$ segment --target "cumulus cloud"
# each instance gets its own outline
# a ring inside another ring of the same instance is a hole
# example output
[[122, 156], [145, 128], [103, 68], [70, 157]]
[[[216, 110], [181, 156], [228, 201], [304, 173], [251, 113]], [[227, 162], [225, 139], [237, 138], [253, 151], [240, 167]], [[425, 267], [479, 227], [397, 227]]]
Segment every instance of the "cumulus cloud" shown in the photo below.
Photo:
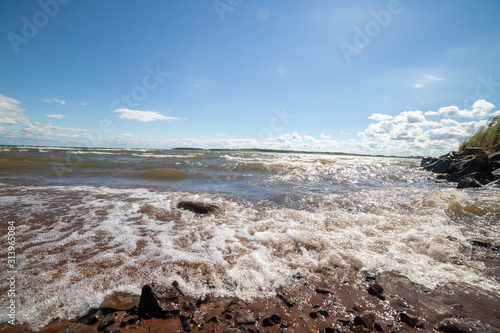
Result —
[[66, 119], [67, 117], [67, 116], [60, 114], [46, 114], [47, 117], [58, 119]]
[[24, 112], [27, 111], [19, 106], [22, 102], [10, 97], [5, 96], [0, 93], [0, 124], [16, 125], [19, 124], [26, 124], [30, 122], [28, 117], [27, 117]]
[[330, 139], [330, 135], [329, 135], [322, 133], [319, 135], [320, 139], [326, 140]]
[[388, 120], [393, 119], [393, 117], [389, 115], [378, 113], [374, 113], [367, 119], [372, 119], [378, 121]]
[[442, 107], [438, 109], [438, 114], [443, 115], [450, 118], [454, 117], [471, 118], [483, 118], [489, 116], [491, 112], [495, 106], [493, 104], [482, 99], [477, 100], [472, 106], [472, 110], [462, 109], [456, 106], [452, 106]]
[[418, 111], [404, 111], [399, 115], [398, 115], [394, 118], [394, 122], [416, 123], [422, 123], [426, 121], [425, 117], [422, 112], [417, 110]]
[[[500, 112], [492, 112], [494, 105], [484, 100], [479, 100], [472, 105], [471, 110], [462, 110], [456, 106], [441, 107], [437, 111], [429, 111], [424, 114], [420, 111], [404, 111], [390, 119], [375, 116], [369, 118], [374, 120], [381, 119], [377, 122], [370, 124], [368, 128], [358, 134], [367, 145], [375, 146], [386, 154], [392, 151], [402, 155], [406, 151], [408, 155], [429, 154], [441, 154], [447, 150], [456, 150], [461, 142], [475, 133], [479, 128], [487, 123], [486, 118]], [[483, 118], [482, 120], [465, 122], [461, 122], [448, 118], [452, 117]], [[425, 115], [434, 116], [440, 115], [446, 117], [438, 122], [426, 120]]]
[[118, 117], [123, 119], [127, 119], [136, 120], [143, 122], [148, 122], [162, 120], [171, 121], [181, 119], [179, 118], [166, 116], [156, 111], [146, 111], [134, 110], [122, 108], [123, 109], [118, 109], [113, 112], [119, 113]]

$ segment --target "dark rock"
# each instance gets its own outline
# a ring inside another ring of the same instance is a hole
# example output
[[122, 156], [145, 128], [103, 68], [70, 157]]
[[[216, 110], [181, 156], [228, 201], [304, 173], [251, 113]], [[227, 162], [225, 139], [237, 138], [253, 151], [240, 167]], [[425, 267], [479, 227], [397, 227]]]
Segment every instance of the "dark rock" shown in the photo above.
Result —
[[500, 151], [498, 151], [496, 152], [488, 155], [488, 156], [491, 162], [492, 161], [500, 161]]
[[116, 292], [109, 295], [107, 295], [99, 307], [104, 308], [121, 311], [122, 310], [126, 311], [139, 304], [140, 296], [120, 292]]
[[73, 328], [65, 331], [62, 333], [97, 333], [98, 331], [93, 328], [86, 326], [77, 326]]
[[378, 332], [383, 332], [382, 326], [378, 323], [374, 323], [374, 330]]
[[465, 177], [458, 183], [457, 187], [458, 189], [471, 188], [478, 188], [483, 186], [475, 179], [469, 177]]
[[460, 171], [461, 170], [457, 171], [463, 174], [462, 175], [470, 174], [474, 172], [487, 172], [491, 171], [489, 167], [490, 167], [490, 161], [487, 155], [483, 154], [485, 155], [478, 155], [468, 161], [463, 166], [464, 168]]
[[333, 294], [334, 292], [334, 291], [328, 288], [322, 287], [318, 287], [314, 290], [318, 293], [321, 294]]
[[439, 160], [431, 166], [433, 167], [429, 169], [431, 170], [430, 171], [437, 173], [447, 173], [449, 170], [452, 163], [452, 161], [448, 159], [443, 159], [445, 160]]
[[470, 318], [448, 318], [443, 320], [437, 324], [436, 329], [442, 332], [449, 333], [500, 333], [500, 329], [491, 326], [487, 324], [483, 323], [478, 320]]
[[139, 319], [139, 316], [135, 315], [128, 315], [123, 318], [121, 324], [119, 325], [123, 327], [135, 324]]
[[372, 312], [369, 312], [362, 314], [354, 318], [354, 325], [361, 325], [366, 328], [371, 329], [375, 328], [374, 327], [375, 319], [375, 314]]
[[237, 328], [228, 328], [221, 332], [224, 333], [243, 333], [245, 332]]
[[424, 169], [427, 165], [435, 163], [438, 159], [434, 157], [425, 157], [421, 159], [420, 167], [424, 167]]
[[98, 331], [102, 331], [107, 327], [115, 323], [115, 316], [111, 313], [109, 313], [102, 319], [98, 327]]
[[376, 282], [371, 282], [367, 290], [369, 294], [377, 297], [382, 300], [385, 300], [385, 296], [382, 295], [383, 291], [383, 288]]
[[491, 248], [491, 244], [481, 241], [477, 240], [471, 240], [470, 243], [471, 245], [479, 247], [488, 248], [488, 249]]
[[286, 288], [282, 287], [278, 287], [276, 291], [277, 293], [277, 297], [281, 299], [289, 307], [293, 307], [294, 303], [289, 294], [289, 292]]
[[103, 316], [102, 311], [97, 309], [92, 309], [94, 310], [90, 311], [86, 318], [85, 317], [84, 323], [88, 325], [93, 325], [99, 321], [102, 317]]
[[400, 315], [400, 319], [402, 322], [407, 324], [412, 327], [416, 327], [418, 323], [419, 322], [418, 317], [412, 315], [406, 312], [401, 312]]
[[309, 315], [312, 318], [325, 317], [329, 317], [329, 314], [327, 310], [323, 309], [318, 305], [314, 305]]
[[475, 180], [479, 183], [483, 185], [484, 185], [494, 180], [494, 176], [490, 173], [480, 172], [473, 172], [475, 173], [468, 174], [459, 178], [458, 177], [458, 181], [461, 181], [465, 179], [466, 178], [470, 178]]
[[216, 212], [222, 210], [221, 207], [215, 204], [206, 203], [202, 202], [186, 201], [181, 201], [177, 204], [177, 208], [188, 210], [198, 214], [206, 214]]
[[479, 155], [485, 154], [485, 152], [482, 148], [474, 147], [467, 147], [463, 149], [465, 150], [460, 151], [462, 156]]
[[186, 332], [191, 332], [192, 330], [190, 324], [186, 321], [182, 321], [181, 324], [183, 328], [183, 331]]
[[263, 326], [266, 327], [273, 326], [281, 323], [281, 318], [279, 315], [275, 314], [274, 314], [269, 317], [265, 318], [262, 323]]
[[256, 321], [255, 318], [251, 312], [247, 310], [240, 310], [235, 313], [234, 317], [235, 319], [235, 323], [238, 325], [254, 325]]
[[174, 291], [175, 287], [167, 287], [154, 284], [143, 286], [139, 304], [139, 314], [141, 317], [148, 318], [152, 317], [157, 318], [162, 318], [168, 315], [176, 315], [180, 313], [181, 307], [178, 303], [178, 293]]

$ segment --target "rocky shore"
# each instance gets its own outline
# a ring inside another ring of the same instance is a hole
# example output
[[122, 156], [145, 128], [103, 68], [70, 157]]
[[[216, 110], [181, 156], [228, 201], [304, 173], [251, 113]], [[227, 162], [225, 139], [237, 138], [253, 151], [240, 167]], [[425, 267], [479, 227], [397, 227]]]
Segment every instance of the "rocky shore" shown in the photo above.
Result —
[[424, 157], [421, 161], [420, 166], [426, 170], [436, 173], [436, 179], [451, 182], [458, 183], [456, 188], [475, 188], [485, 186], [491, 186], [500, 187], [500, 152], [488, 153], [480, 148], [469, 147], [460, 152], [451, 152], [438, 158], [430, 157]]
[[[108, 295], [98, 308], [90, 310], [85, 316], [71, 321], [57, 319], [38, 332], [45, 333], [148, 332], [216, 332], [220, 333], [257, 332], [319, 332], [323, 333], [338, 332], [411, 332], [415, 331], [454, 332], [500, 332], [500, 300], [497, 294], [490, 294], [469, 286], [448, 285], [432, 290], [412, 283], [406, 278], [393, 274], [375, 276], [367, 275], [353, 269], [338, 269], [318, 277], [293, 276], [294, 284], [278, 288], [274, 297], [254, 300], [250, 302], [235, 298], [206, 296], [195, 299], [184, 294], [178, 283], [167, 286], [152, 284], [143, 286], [141, 295], [132, 295], [114, 292]], [[494, 254], [495, 261], [489, 263], [493, 273], [498, 274], [498, 253], [490, 249], [478, 248], [484, 254]], [[27, 327], [1, 324], [0, 332], [27, 332]]]

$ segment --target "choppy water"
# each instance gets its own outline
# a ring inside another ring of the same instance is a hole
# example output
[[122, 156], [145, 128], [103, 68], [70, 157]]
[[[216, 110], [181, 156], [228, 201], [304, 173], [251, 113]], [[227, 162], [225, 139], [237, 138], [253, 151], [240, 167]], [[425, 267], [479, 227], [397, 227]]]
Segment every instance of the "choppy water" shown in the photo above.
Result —
[[[16, 299], [19, 306], [16, 318], [36, 329], [50, 321], [53, 317], [72, 318], [83, 314], [100, 303], [104, 296], [111, 291], [127, 291], [139, 294], [141, 286], [149, 282], [170, 283], [177, 279], [182, 289], [194, 296], [206, 294], [237, 296], [246, 299], [272, 295], [276, 287], [290, 283], [294, 274], [321, 276], [340, 267], [352, 267], [370, 273], [395, 272], [431, 289], [448, 283], [466, 283], [500, 295], [500, 283], [498, 277], [487, 274], [485, 264], [471, 256], [471, 238], [500, 246], [500, 191], [493, 189], [458, 190], [449, 185], [430, 181], [430, 174], [418, 168], [419, 160], [409, 159], [311, 154], [285, 154], [219, 151], [197, 151], [96, 149], [33, 147], [0, 147], [0, 200], [2, 241], [7, 239], [8, 221], [16, 225]], [[204, 217], [175, 208], [180, 199], [218, 203], [225, 211]], [[7, 273], [2, 269], [0, 284], [0, 322], [7, 321], [8, 288]], [[1, 249], [3, 264], [7, 256], [7, 246]]]

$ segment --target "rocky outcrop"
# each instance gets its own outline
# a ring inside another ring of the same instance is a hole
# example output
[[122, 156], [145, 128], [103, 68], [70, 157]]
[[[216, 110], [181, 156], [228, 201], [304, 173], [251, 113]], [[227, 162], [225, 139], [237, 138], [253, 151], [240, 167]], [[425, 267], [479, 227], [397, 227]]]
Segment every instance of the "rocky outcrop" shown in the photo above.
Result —
[[215, 204], [201, 202], [189, 201], [181, 201], [177, 204], [177, 208], [191, 211], [197, 214], [205, 214], [217, 212], [222, 210], [223, 209], [219, 206]]
[[491, 184], [493, 187], [500, 178], [500, 153], [498, 152], [492, 154], [488, 154], [480, 148], [470, 147], [460, 152], [451, 152], [438, 158], [430, 157], [424, 157], [421, 161], [420, 166], [424, 169], [436, 173], [436, 178], [450, 182], [457, 182], [457, 188], [469, 188], [480, 187]]

